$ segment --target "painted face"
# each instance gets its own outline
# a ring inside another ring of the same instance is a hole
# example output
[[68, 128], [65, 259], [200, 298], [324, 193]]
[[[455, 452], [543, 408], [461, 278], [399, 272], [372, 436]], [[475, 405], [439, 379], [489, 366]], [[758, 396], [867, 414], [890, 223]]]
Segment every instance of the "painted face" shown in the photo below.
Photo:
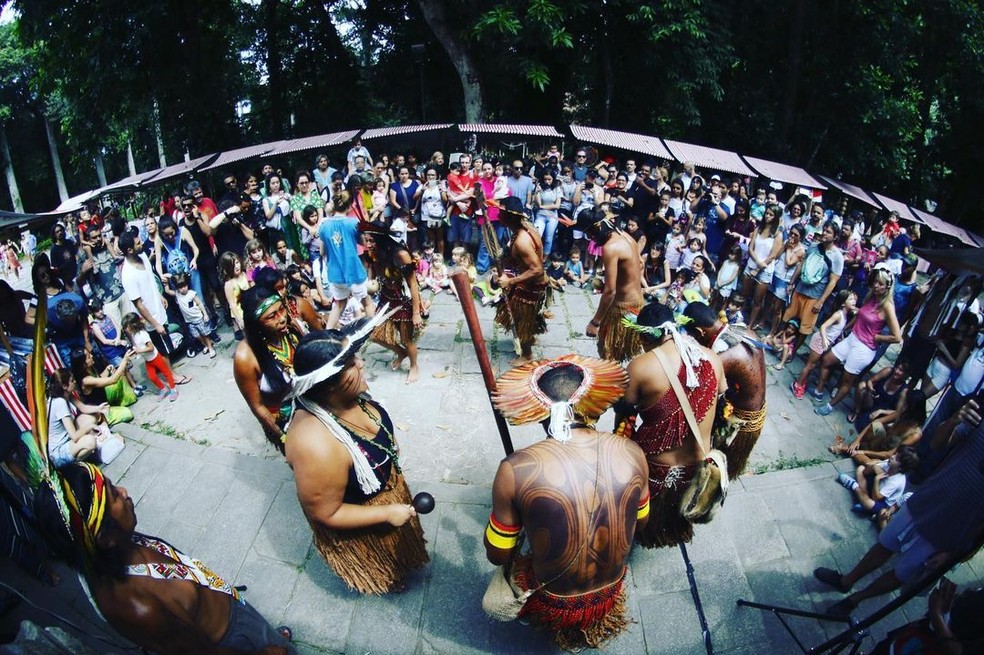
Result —
[[260, 316], [259, 321], [265, 332], [276, 335], [281, 335], [286, 333], [288, 329], [288, 318], [285, 304], [278, 301], [272, 305]]
[[106, 480], [106, 510], [108, 515], [124, 534], [130, 534], [134, 531], [137, 524], [133, 501], [128, 494], [128, 490], [124, 487], [115, 485]]
[[364, 373], [364, 362], [360, 356], [356, 355], [349, 366], [340, 373], [334, 388], [348, 396], [355, 396], [368, 390], [368, 385]]

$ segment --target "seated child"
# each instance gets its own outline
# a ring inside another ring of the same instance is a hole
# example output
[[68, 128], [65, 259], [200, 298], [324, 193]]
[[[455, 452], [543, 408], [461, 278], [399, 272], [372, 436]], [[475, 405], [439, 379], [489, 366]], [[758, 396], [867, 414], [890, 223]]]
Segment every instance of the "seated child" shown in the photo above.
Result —
[[745, 325], [743, 314], [741, 310], [744, 303], [744, 298], [739, 294], [729, 297], [724, 311], [726, 320], [729, 325]]
[[548, 284], [550, 289], [564, 292], [567, 282], [567, 278], [565, 275], [565, 263], [561, 253], [552, 253], [550, 257], [550, 262], [546, 271]]
[[799, 328], [799, 321], [794, 318], [787, 323], [782, 331], [774, 337], [766, 337], [764, 343], [775, 350], [780, 359], [773, 367], [777, 371], [783, 370], [785, 363], [794, 357], [793, 349], [795, 345]]
[[565, 276], [572, 284], [578, 288], [582, 288], [590, 277], [587, 273], [581, 261], [581, 253], [577, 248], [571, 250], [568, 261], [565, 266]]
[[888, 459], [857, 467], [854, 477], [842, 472], [837, 478], [838, 482], [853, 493], [857, 501], [851, 508], [853, 512], [871, 517], [877, 521], [879, 531], [883, 529], [891, 515], [902, 502], [905, 496], [906, 480], [906, 473], [918, 467], [919, 459], [915, 449], [908, 447], [901, 447], [898, 452]]

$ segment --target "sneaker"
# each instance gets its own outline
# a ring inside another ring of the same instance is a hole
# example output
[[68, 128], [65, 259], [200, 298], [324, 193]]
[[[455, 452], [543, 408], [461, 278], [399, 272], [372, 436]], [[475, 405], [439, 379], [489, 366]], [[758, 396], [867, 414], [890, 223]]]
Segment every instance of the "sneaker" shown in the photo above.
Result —
[[852, 505], [851, 510], [854, 513], [862, 515], [868, 515], [871, 513], [863, 507], [860, 503], [855, 503], [857, 504]]
[[176, 389], [170, 389], [167, 394], [167, 399], [171, 402], [172, 402], [176, 401], [178, 397], [178, 393]]
[[133, 387], [135, 391], [141, 393], [146, 392], [147, 388], [146, 385], [139, 384]]
[[845, 473], [840, 473], [836, 479], [837, 482], [850, 491], [855, 491], [859, 486], [856, 479]]
[[168, 395], [170, 390], [166, 387], [164, 387], [158, 392], [158, 396], [159, 400], [164, 400]]
[[799, 385], [795, 380], [791, 383], [790, 388], [793, 394], [796, 399], [803, 399], [806, 389], [806, 385]]
[[189, 346], [186, 351], [186, 355], [190, 360], [190, 358], [194, 358], [198, 353], [198, 351], [194, 349], [195, 348]]
[[825, 401], [826, 395], [825, 391], [820, 390], [816, 388], [808, 391], [810, 397], [817, 401], [821, 402]]
[[133, 388], [134, 393], [137, 398], [138, 396], [138, 398], [143, 396], [144, 392], [143, 390], [137, 388]]
[[205, 353], [210, 359], [214, 359], [216, 356], [216, 352], [213, 348], [210, 348], [206, 349]]
[[216, 332], [218, 331], [213, 331], [210, 335], [211, 340], [215, 343], [219, 343], [222, 341], [221, 336]]
[[236, 341], [242, 341], [244, 338], [244, 334], [242, 330], [236, 330], [234, 333], [234, 337]]
[[820, 416], [827, 416], [833, 412], [833, 408], [829, 402], [827, 402], [820, 406], [815, 408], [814, 412]]

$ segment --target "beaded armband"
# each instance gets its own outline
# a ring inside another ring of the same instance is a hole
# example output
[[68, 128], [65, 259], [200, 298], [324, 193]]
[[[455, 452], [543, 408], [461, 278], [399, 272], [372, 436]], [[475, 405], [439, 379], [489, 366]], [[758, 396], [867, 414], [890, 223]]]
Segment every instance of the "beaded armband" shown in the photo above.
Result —
[[506, 550], [511, 550], [518, 542], [522, 526], [507, 526], [497, 521], [494, 516], [490, 514], [489, 521], [485, 533], [486, 538], [491, 545], [499, 549]]

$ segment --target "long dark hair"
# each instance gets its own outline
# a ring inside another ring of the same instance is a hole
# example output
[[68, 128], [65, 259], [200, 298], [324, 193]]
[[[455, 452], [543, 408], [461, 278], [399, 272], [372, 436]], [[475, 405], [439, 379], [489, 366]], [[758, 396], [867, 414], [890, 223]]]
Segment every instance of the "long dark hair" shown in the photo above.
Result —
[[[244, 335], [260, 366], [261, 372], [267, 379], [271, 392], [275, 394], [285, 393], [288, 389], [288, 384], [284, 379], [282, 369], [269, 350], [262, 329], [259, 318], [254, 315], [262, 302], [271, 296], [281, 297], [274, 291], [266, 287], [257, 285], [242, 292], [240, 298], [243, 311]], [[287, 329], [294, 329], [291, 325]]]

